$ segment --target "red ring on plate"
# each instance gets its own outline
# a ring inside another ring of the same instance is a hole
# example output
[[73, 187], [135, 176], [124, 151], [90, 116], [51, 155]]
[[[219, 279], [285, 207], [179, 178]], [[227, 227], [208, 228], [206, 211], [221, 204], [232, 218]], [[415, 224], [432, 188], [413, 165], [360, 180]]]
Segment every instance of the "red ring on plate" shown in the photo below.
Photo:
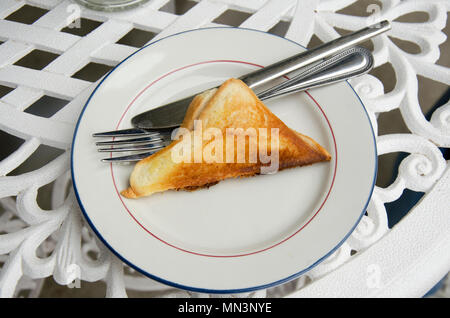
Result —
[[[331, 125], [327, 117], [322, 108], [319, 104], [308, 91], [304, 91], [318, 107], [323, 115], [330, 129], [334, 144], [335, 154], [335, 165], [331, 185], [323, 201], [317, 210], [305, 224], [292, 234], [277, 243], [263, 249], [247, 253], [234, 255], [216, 255], [200, 253], [184, 249], [174, 245], [160, 238], [149, 230], [137, 220], [133, 214], [128, 208], [121, 196], [116, 184], [114, 174], [112, 162], [110, 164], [110, 168], [113, 184], [117, 194], [125, 209], [135, 222], [143, 229], [152, 236], [161, 242], [180, 251], [199, 256], [223, 258], [240, 257], [252, 255], [271, 249], [285, 242], [297, 234], [309, 224], [319, 212], [327, 201], [333, 187], [336, 175], [338, 155], [337, 152], [337, 147], [334, 133]], [[219, 63], [223, 62], [228, 63], [237, 63], [255, 66], [258, 67], [263, 68], [263, 66], [248, 62], [236, 60], [213, 60], [209, 61], [204, 61], [184, 66], [171, 71], [158, 78], [149, 84], [141, 91], [135, 97], [126, 108], [119, 120], [115, 130], [117, 130], [126, 114], [137, 99], [150, 87], [162, 79], [178, 71], [191, 67], [203, 64], [214, 63]]]

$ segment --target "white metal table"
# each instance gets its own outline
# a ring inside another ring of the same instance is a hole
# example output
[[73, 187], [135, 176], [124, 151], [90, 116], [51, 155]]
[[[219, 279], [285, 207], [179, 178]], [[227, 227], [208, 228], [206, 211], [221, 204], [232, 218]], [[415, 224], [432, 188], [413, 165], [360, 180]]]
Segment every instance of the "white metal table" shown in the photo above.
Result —
[[[82, 218], [71, 188], [69, 168], [70, 148], [75, 122], [87, 98], [97, 84], [78, 78], [85, 67], [104, 65], [111, 67], [135, 51], [135, 47], [119, 43], [129, 32], [144, 31], [156, 34], [151, 41], [188, 29], [220, 25], [221, 17], [228, 14], [246, 17], [239, 26], [267, 31], [282, 24], [289, 25], [285, 37], [306, 46], [314, 36], [324, 42], [340, 36], [337, 30], [355, 30], [384, 19], [393, 20], [391, 32], [372, 40], [376, 67], [389, 63], [395, 74], [395, 86], [387, 94], [381, 81], [370, 74], [351, 81], [366, 106], [376, 133], [379, 155], [405, 152], [410, 154], [401, 162], [396, 180], [386, 187], [376, 187], [365, 215], [349, 239], [331, 256], [304, 276], [278, 287], [237, 296], [259, 297], [380, 296], [421, 297], [450, 270], [450, 166], [437, 147], [450, 148], [450, 106], [448, 102], [433, 112], [430, 120], [425, 118], [419, 100], [418, 76], [450, 85], [450, 69], [437, 63], [440, 56], [439, 46], [447, 39], [442, 30], [446, 25], [450, 2], [446, 0], [408, 0], [360, 1], [367, 14], [363, 16], [344, 15], [341, 10], [357, 0], [215, 0], [189, 1], [189, 10], [178, 15], [161, 9], [171, 5], [169, 0], [151, 0], [143, 6], [129, 11], [107, 13], [85, 9], [68, 0], [1, 0], [0, 6], [0, 84], [7, 92], [0, 98], [0, 130], [21, 140], [21, 145], [0, 162], [0, 293], [1, 298], [24, 294], [36, 296], [44, 278], [52, 276], [57, 283], [77, 288], [81, 281], [106, 281], [108, 296], [118, 297], [127, 295], [127, 291], [147, 291], [159, 296], [209, 296], [185, 292], [155, 282], [127, 268], [96, 239]], [[406, 189], [426, 194], [400, 222], [389, 229], [385, 204], [399, 199]], [[400, 109], [401, 116], [410, 132], [378, 135], [378, 127], [383, 121], [382, 113]], [[60, 154], [53, 160], [23, 173], [12, 173], [28, 162], [37, 160], [34, 154], [44, 147], [59, 149]], [[43, 98], [67, 101], [49, 117], [28, 111]], [[28, 67], [25, 59], [37, 51], [49, 52], [52, 61], [40, 69]], [[18, 22], [13, 19], [30, 6], [40, 8], [38, 18], [27, 23]], [[65, 31], [85, 21], [97, 22], [90, 33], [81, 35]], [[51, 187], [51, 210], [45, 210], [37, 203], [43, 187]], [[411, 23], [394, 20], [413, 12], [424, 12], [428, 18], [423, 22]], [[415, 54], [401, 50], [393, 38], [415, 43], [420, 49]]]

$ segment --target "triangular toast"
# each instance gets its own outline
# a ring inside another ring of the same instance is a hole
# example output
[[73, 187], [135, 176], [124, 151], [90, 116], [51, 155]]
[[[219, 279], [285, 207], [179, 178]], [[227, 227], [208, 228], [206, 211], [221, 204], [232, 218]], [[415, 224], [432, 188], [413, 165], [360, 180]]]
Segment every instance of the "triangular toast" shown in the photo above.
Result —
[[[217, 89], [210, 90], [196, 96], [189, 107], [178, 135], [178, 139], [162, 150], [138, 162], [135, 166], [130, 178], [130, 187], [121, 193], [128, 198], [135, 198], [172, 189], [183, 189], [188, 190], [211, 185], [228, 178], [258, 175], [265, 169], [270, 172], [273, 162], [267, 162], [268, 158], [272, 161], [277, 160], [276, 170], [305, 165], [323, 161], [328, 161], [332, 158], [327, 151], [312, 139], [289, 128], [266, 107], [246, 84], [236, 79], [229, 79]], [[230, 135], [230, 128], [243, 128], [234, 131], [234, 135]], [[216, 133], [205, 139], [204, 132]], [[184, 156], [184, 162], [180, 162], [180, 154]], [[266, 153], [266, 157], [260, 157], [260, 153]], [[224, 139], [230, 137], [230, 144]], [[256, 136], [250, 133], [256, 131]], [[218, 133], [223, 133], [220, 139]], [[238, 136], [244, 136], [240, 140]]]

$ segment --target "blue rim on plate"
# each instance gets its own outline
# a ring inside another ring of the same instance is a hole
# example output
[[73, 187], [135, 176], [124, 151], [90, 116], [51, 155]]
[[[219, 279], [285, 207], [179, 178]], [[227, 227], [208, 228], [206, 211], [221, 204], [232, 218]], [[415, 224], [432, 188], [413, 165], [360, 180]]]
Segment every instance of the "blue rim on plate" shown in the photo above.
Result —
[[353, 227], [336, 246], [310, 266], [294, 274], [271, 283], [257, 286], [252, 286], [247, 288], [218, 290], [214, 289], [208, 289], [191, 286], [187, 286], [163, 279], [148, 272], [142, 269], [130, 262], [116, 251], [102, 236], [91, 221], [83, 205], [78, 193], [75, 181], [73, 167], [73, 146], [76, 138], [79, 125], [85, 111], [91, 99], [108, 76], [112, 73], [123, 63], [142, 50], [160, 41], [182, 34], [192, 32], [198, 32], [203, 30], [216, 29], [239, 29], [263, 33], [286, 40], [306, 50], [304, 46], [292, 40], [266, 32], [254, 29], [234, 27], [210, 27], [198, 29], [188, 30], [173, 34], [155, 41], [137, 50], [124, 59], [106, 74], [93, 91], [86, 102], [79, 116], [74, 132], [71, 150], [71, 177], [75, 195], [85, 219], [91, 228], [104, 245], [116, 256], [130, 267], [142, 274], [161, 283], [177, 288], [200, 293], [228, 294], [233, 293], [243, 293], [273, 287], [289, 281], [298, 277], [310, 270], [328, 257], [344, 243], [354, 230], [359, 223], [366, 210], [371, 198], [375, 184], [378, 168], [376, 141], [371, 121], [364, 105], [360, 98], [350, 83], [346, 81], [358, 99], [367, 117], [371, 131], [373, 139], [375, 157], [375, 165], [374, 174], [371, 187], [368, 198], [360, 215]]

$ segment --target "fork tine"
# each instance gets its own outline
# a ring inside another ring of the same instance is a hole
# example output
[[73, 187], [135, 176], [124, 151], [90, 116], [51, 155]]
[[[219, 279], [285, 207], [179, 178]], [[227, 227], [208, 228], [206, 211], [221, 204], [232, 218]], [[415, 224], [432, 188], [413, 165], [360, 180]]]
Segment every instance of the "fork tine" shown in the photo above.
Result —
[[105, 148], [101, 148], [97, 149], [99, 153], [100, 152], [124, 152], [153, 150], [154, 149], [159, 149], [163, 148], [168, 144], [164, 142], [160, 143], [146, 144], [142, 145], [138, 145], [132, 146], [134, 145], [123, 147], [119, 147], [111, 148], [113, 147]]
[[111, 131], [96, 133], [95, 133], [91, 136], [96, 137], [125, 137], [144, 136], [149, 136], [154, 135], [160, 133], [157, 131], [153, 131], [135, 128], [130, 128], [132, 129], [126, 129]]
[[158, 135], [147, 137], [135, 138], [120, 140], [112, 140], [108, 141], [96, 142], [97, 147], [98, 146], [118, 145], [139, 144], [148, 144], [161, 143], [165, 141], [166, 141], [167, 137], [163, 135], [158, 134]]
[[100, 160], [103, 162], [135, 162], [145, 158], [160, 150], [161, 149], [158, 149], [147, 152], [131, 155], [116, 157], [106, 158]]
[[[111, 162], [115, 163], [126, 162], [135, 162], [147, 157], [156, 152], [162, 149], [170, 143], [171, 130], [152, 130], [136, 129], [128, 129], [113, 131], [92, 134], [95, 137], [112, 137], [112, 140], [102, 141], [94, 143], [98, 146], [111, 146], [97, 149], [100, 152], [141, 152], [139, 153], [124, 156], [105, 158], [100, 160], [103, 162]], [[136, 138], [131, 138], [115, 140], [118, 137], [138, 137]], [[112, 147], [114, 146], [120, 146], [118, 147]]]

